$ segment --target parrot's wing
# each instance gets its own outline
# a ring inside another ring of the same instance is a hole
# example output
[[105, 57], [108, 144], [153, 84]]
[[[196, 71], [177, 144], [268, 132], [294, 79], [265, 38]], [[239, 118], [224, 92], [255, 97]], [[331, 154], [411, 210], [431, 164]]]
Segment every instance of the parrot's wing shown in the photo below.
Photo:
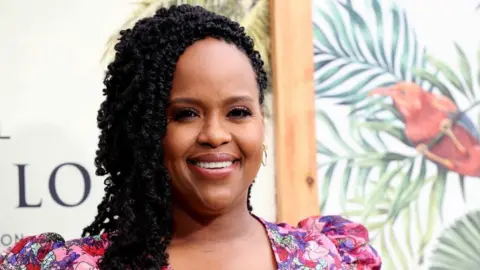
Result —
[[427, 98], [430, 102], [432, 106], [444, 112], [453, 112], [451, 113], [458, 111], [458, 109], [454, 102], [448, 98], [444, 96], [439, 96], [432, 93], [426, 93]]
[[459, 117], [456, 123], [463, 127], [464, 128], [469, 131], [469, 132], [476, 140], [480, 142], [480, 135], [478, 130], [477, 129], [477, 128], [471, 119], [464, 113], [460, 112], [461, 113], [453, 113], [449, 114], [450, 118], [455, 119], [453, 118]]

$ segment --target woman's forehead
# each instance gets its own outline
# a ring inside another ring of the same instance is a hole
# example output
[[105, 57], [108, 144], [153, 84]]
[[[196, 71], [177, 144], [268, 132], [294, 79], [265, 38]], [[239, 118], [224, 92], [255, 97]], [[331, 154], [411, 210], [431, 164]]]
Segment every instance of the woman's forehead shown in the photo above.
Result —
[[190, 73], [208, 72], [212, 71], [218, 73], [236, 71], [242, 73], [246, 73], [249, 71], [254, 75], [254, 71], [249, 58], [239, 49], [233, 44], [229, 44], [224, 41], [213, 38], [207, 38], [196, 42], [187, 48], [179, 58], [177, 63], [175, 72]]
[[249, 95], [258, 97], [259, 91], [255, 73], [248, 57], [233, 44], [229, 44], [223, 41], [211, 38], [208, 38], [197, 42], [187, 48], [177, 63], [173, 79], [172, 96], [183, 95], [195, 96], [196, 95], [208, 94], [213, 96]]

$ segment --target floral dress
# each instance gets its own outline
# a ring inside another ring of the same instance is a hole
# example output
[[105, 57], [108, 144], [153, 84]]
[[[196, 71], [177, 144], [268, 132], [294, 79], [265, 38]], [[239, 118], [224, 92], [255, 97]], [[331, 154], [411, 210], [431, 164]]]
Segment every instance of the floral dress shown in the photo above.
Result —
[[[264, 225], [270, 239], [272, 249], [275, 255], [278, 270], [296, 270], [371, 269], [381, 269], [381, 260], [377, 253], [369, 244], [368, 231], [361, 225], [336, 216], [325, 216], [323, 217], [312, 217], [302, 220], [296, 228], [283, 223], [279, 224], [270, 223], [258, 218]], [[59, 235], [54, 233], [45, 233], [35, 236], [26, 237], [0, 255], [0, 269], [5, 270], [15, 269], [30, 270], [58, 269], [79, 270], [98, 270], [97, 263], [104, 253], [109, 244], [107, 234], [66, 241]], [[167, 266], [162, 270], [173, 270], [172, 266]]]

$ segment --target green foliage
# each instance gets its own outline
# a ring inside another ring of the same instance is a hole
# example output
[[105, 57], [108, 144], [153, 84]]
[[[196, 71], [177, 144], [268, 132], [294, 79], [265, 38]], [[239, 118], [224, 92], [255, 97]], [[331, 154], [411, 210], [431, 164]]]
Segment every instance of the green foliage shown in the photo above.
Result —
[[[472, 70], [472, 65], [466, 55], [465, 51], [456, 43], [454, 43], [455, 49], [457, 56], [457, 66], [453, 68], [448, 64], [431, 55], [427, 55], [427, 61], [438, 71], [435, 74], [421, 69], [415, 69], [413, 73], [432, 84], [443, 95], [447, 97], [455, 103], [458, 104], [457, 98], [463, 98], [471, 103], [480, 100], [480, 68], [477, 72], [475, 85], [474, 82], [475, 79]], [[480, 49], [478, 62], [480, 63]], [[454, 68], [458, 70], [458, 72], [454, 72]]]
[[443, 231], [440, 236], [430, 259], [429, 269], [432, 270], [477, 269], [480, 264], [480, 211], [473, 211], [463, 216], [459, 219], [451, 226]]
[[[325, 204], [328, 197], [328, 192], [335, 168], [342, 164], [343, 172], [342, 183], [343, 191], [340, 196], [347, 199], [348, 188], [352, 186], [349, 181], [354, 175], [360, 182], [358, 188], [362, 191], [359, 195], [364, 198], [368, 178], [374, 168], [383, 168], [393, 162], [402, 162], [414, 158], [397, 153], [391, 152], [380, 152], [365, 139], [364, 134], [366, 132], [374, 133], [378, 135], [382, 132], [389, 134], [393, 137], [403, 137], [402, 133], [394, 133], [399, 129], [390, 123], [358, 122], [356, 117], [350, 117], [350, 130], [355, 133], [351, 136], [356, 145], [351, 145], [344, 140], [338, 129], [328, 114], [321, 110], [317, 110], [317, 120], [322, 128], [326, 132], [322, 135], [334, 139], [336, 145], [341, 146], [341, 152], [335, 151], [321, 141], [317, 141], [317, 153], [328, 157], [328, 162], [319, 164], [319, 168], [327, 167], [324, 174], [321, 198], [321, 209], [324, 210]], [[383, 170], [383, 172], [379, 177], [388, 183], [395, 175]], [[352, 176], [352, 168], [356, 173]], [[382, 188], [386, 185], [382, 183]]]
[[[388, 10], [380, 5], [381, 1], [377, 0], [368, 1], [374, 14], [367, 14], [376, 18], [376, 24], [369, 25], [362, 15], [357, 11], [349, 0], [345, 3], [333, 0], [320, 1], [326, 5], [314, 6], [314, 10], [318, 15], [319, 19], [313, 22], [314, 34], [315, 71], [315, 79], [316, 83], [315, 90], [317, 98], [333, 98], [343, 105], [354, 105], [365, 100], [368, 92], [374, 88], [391, 85], [399, 81], [419, 81], [417, 75], [408, 73], [412, 67], [421, 65], [423, 61], [423, 50], [418, 44], [415, 32], [410, 28], [404, 11], [395, 6]], [[391, 28], [386, 28], [384, 22], [390, 20]], [[389, 35], [390, 43], [386, 41], [385, 35]], [[353, 81], [357, 81], [356, 85], [347, 85]]]
[[[356, 143], [355, 147], [351, 146], [344, 140], [328, 114], [320, 110], [317, 113], [317, 119], [330, 138], [334, 138], [343, 149], [344, 154], [336, 153], [320, 141], [317, 144], [317, 152], [329, 158], [328, 164], [320, 164], [320, 167], [326, 166], [322, 191], [322, 211], [328, 198], [328, 191], [335, 169], [339, 167], [343, 171], [341, 196], [346, 199], [351, 176], [358, 178], [360, 183], [361, 196], [365, 196], [366, 187], [372, 172], [379, 170], [385, 174], [377, 176], [386, 182], [380, 185], [379, 189], [385, 188], [396, 174], [384, 169], [394, 163], [401, 163], [412, 158], [389, 151], [381, 136], [387, 135], [398, 140], [407, 146], [411, 146], [403, 131], [404, 127], [399, 114], [393, 105], [386, 104], [384, 98], [366, 99], [368, 91], [378, 87], [391, 85], [401, 80], [417, 80], [414, 74], [408, 74], [408, 70], [423, 63], [423, 50], [418, 44], [415, 34], [408, 26], [408, 22], [404, 12], [397, 7], [392, 7], [387, 13], [378, 0], [369, 1], [376, 20], [376, 25], [369, 25], [355, 9], [350, 1], [343, 3], [338, 1], [326, 0], [328, 4], [313, 8], [324, 21], [314, 21], [315, 66], [316, 92], [318, 100], [330, 98], [337, 99], [339, 104], [351, 106], [349, 122], [352, 138]], [[390, 20], [392, 25], [391, 29], [385, 29], [384, 20]], [[392, 34], [390, 43], [386, 42], [383, 36], [387, 33]], [[351, 90], [338, 93], [339, 89], [347, 88]], [[346, 86], [353, 81], [358, 83], [350, 87]], [[386, 122], [385, 112], [391, 116]], [[374, 142], [366, 138], [374, 136]], [[372, 207], [373, 200], [368, 206]], [[327, 29], [333, 34], [329, 35]]]

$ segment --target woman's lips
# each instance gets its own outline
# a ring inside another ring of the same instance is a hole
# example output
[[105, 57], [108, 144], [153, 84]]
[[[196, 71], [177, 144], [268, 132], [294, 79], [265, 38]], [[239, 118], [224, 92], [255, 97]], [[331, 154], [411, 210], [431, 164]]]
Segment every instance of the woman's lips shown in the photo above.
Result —
[[237, 156], [227, 153], [205, 153], [201, 154], [194, 155], [191, 157], [187, 159], [194, 162], [222, 162], [238, 160], [239, 159]]
[[239, 158], [231, 154], [225, 153], [207, 153], [195, 155], [189, 158], [187, 164], [191, 171], [200, 176], [204, 178], [215, 180], [219, 180], [224, 179], [230, 175], [239, 165]]

